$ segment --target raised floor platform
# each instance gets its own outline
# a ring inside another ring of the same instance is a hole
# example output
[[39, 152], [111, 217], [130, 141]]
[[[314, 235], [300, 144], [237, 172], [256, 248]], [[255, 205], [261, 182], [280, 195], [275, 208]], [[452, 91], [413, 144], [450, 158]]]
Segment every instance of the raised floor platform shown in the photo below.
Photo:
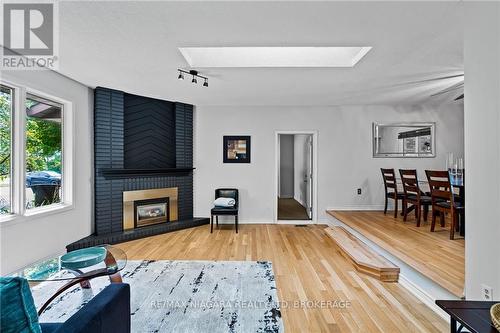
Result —
[[328, 211], [329, 214], [357, 232], [367, 239], [386, 251], [438, 285], [458, 297], [462, 297], [464, 292], [465, 278], [465, 243], [464, 239], [449, 240], [449, 224], [442, 228], [437, 226], [435, 232], [430, 232], [430, 222], [424, 223], [418, 228], [412, 216], [404, 223], [401, 217], [395, 218], [390, 214], [385, 215], [379, 211]]
[[82, 248], [106, 244], [114, 244], [161, 234], [179, 230], [209, 224], [210, 220], [209, 218], [192, 218], [193, 219], [158, 224], [115, 233], [111, 233], [102, 235], [90, 235], [66, 246], [67, 251], [71, 251]]
[[383, 282], [398, 282], [400, 269], [387, 259], [373, 251], [365, 244], [341, 226], [325, 227], [325, 232], [334, 240], [341, 250], [344, 257], [351, 261], [356, 269], [360, 272], [374, 277]]

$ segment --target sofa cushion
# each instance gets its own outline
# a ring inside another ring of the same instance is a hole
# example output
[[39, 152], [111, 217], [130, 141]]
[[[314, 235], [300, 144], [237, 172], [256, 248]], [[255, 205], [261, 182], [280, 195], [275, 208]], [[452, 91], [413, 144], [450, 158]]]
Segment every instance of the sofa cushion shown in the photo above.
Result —
[[0, 277], [0, 332], [5, 333], [40, 333], [41, 329], [38, 320], [38, 316], [32, 295], [27, 280], [21, 277]]

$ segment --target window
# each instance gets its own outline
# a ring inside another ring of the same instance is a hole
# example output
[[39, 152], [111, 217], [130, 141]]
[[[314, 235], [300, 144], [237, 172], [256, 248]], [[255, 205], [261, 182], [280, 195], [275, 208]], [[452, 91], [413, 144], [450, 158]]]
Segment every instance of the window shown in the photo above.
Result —
[[52, 96], [10, 83], [1, 82], [0, 87], [0, 221], [5, 221], [70, 207], [72, 203], [73, 152], [72, 123], [71, 103], [64, 101]]
[[62, 196], [62, 117], [63, 106], [61, 104], [29, 94], [27, 94], [26, 101], [25, 146], [26, 180], [25, 201], [26, 209], [60, 203]]
[[1, 84], [0, 89], [0, 215], [8, 214], [12, 212], [12, 171], [11, 164], [12, 154], [12, 129], [13, 89]]

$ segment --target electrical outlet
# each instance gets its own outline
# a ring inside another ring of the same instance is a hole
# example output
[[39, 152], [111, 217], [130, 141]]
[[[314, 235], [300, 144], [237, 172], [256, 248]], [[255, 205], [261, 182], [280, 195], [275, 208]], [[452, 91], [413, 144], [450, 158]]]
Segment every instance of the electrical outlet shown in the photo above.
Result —
[[485, 301], [492, 301], [493, 297], [493, 288], [487, 285], [483, 284], [481, 286], [481, 291], [482, 299]]
[[362, 189], [360, 188], [357, 189], [357, 194], [360, 195], [362, 194]]

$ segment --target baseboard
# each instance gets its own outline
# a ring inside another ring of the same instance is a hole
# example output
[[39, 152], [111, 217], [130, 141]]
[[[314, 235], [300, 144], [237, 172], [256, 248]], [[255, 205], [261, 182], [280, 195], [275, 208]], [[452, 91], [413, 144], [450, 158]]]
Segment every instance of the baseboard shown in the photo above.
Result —
[[294, 196], [286, 196], [283, 195], [279, 196], [279, 199], [294, 199]]
[[297, 224], [304, 225], [312, 225], [317, 223], [313, 220], [279, 220], [278, 219], [277, 224], [282, 224], [293, 225]]
[[[273, 221], [269, 221], [267, 220], [265, 221], [240, 221], [239, 220], [238, 225], [242, 225], [249, 224], [247, 225], [258, 224], [311, 224], [309, 225], [317, 224], [317, 222], [313, 220], [278, 220], [277, 222]], [[223, 222], [220, 218], [219, 220], [219, 224], [229, 225], [233, 224], [233, 226], [235, 222], [230, 220], [224, 221]], [[214, 220], [214, 224], [215, 226], [215, 222]], [[326, 223], [322, 223], [320, 224], [324, 224]]]
[[[267, 220], [259, 221], [243, 221], [239, 220], [238, 225], [251, 224], [276, 224], [275, 222]], [[221, 220], [222, 216], [220, 217], [219, 218], [219, 224], [229, 225], [233, 224], [233, 225], [235, 224], [234, 220]], [[214, 226], [216, 222], [214, 217]]]
[[354, 205], [350, 206], [345, 206], [327, 207], [326, 210], [349, 211], [383, 211], [384, 209], [384, 205]]
[[293, 199], [299, 203], [301, 205], [305, 207], [306, 206], [305, 202], [304, 202], [301, 200], [300, 199], [298, 196], [294, 196]]

